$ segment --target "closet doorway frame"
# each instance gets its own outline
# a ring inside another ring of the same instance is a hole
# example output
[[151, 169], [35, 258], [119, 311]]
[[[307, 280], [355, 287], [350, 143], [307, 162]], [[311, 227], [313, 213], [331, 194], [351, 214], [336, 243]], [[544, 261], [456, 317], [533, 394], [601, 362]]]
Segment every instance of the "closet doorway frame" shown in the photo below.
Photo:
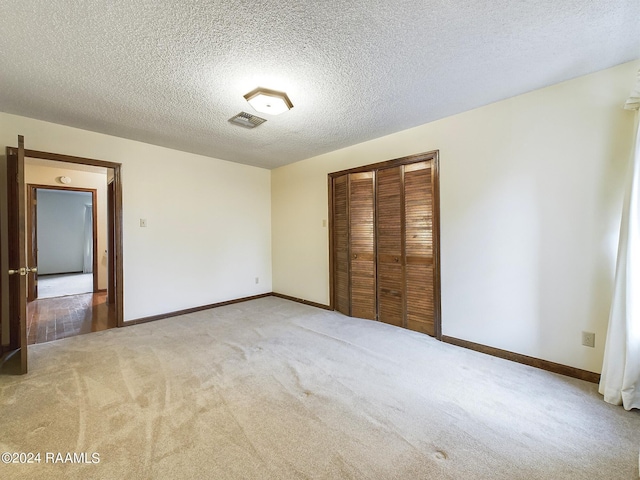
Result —
[[[335, 257], [336, 251], [334, 243], [334, 183], [335, 179], [347, 174], [360, 173], [429, 161], [433, 161], [431, 173], [433, 177], [433, 212], [432, 225], [434, 282], [434, 338], [442, 340], [441, 294], [440, 249], [440, 186], [439, 163], [439, 150], [431, 151], [375, 163], [334, 172], [328, 174], [328, 223], [329, 245], [329, 304], [330, 310], [335, 311]], [[374, 218], [376, 213], [374, 204]], [[376, 306], [378, 300], [376, 294]]]

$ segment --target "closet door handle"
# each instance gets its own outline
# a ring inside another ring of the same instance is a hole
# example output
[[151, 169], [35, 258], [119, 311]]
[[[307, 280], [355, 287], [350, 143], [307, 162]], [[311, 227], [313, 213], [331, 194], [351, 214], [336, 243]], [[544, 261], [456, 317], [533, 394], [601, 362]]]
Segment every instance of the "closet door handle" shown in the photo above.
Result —
[[357, 254], [353, 254], [353, 258], [356, 259], [357, 259]]
[[394, 260], [396, 263], [399, 262], [399, 258], [397, 257], [395, 257]]

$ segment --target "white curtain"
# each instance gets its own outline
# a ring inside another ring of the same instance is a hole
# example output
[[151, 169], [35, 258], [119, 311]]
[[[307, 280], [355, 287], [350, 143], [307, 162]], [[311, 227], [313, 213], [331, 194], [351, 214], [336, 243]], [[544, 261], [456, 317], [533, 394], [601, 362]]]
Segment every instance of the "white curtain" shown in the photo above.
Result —
[[[602, 372], [599, 391], [607, 402], [618, 405], [622, 405], [628, 410], [633, 408], [640, 409], [640, 133], [638, 117], [636, 112], [635, 140], [628, 172], [621, 225], [613, 298], [609, 321]], [[636, 86], [625, 106], [625, 109], [638, 111], [640, 107], [640, 70]]]
[[83, 273], [92, 273], [93, 271], [93, 209], [92, 205], [85, 205], [84, 237], [83, 250]]

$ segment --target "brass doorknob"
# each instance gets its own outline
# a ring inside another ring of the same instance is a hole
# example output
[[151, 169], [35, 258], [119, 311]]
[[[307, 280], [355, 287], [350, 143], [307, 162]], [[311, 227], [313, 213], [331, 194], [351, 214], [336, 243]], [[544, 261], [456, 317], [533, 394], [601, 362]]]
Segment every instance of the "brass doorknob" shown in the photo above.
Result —
[[9, 269], [8, 272], [9, 275], [20, 274], [18, 275], [24, 276], [29, 273], [37, 273], [37, 267], [30, 268], [28, 267], [22, 267], [18, 269]]

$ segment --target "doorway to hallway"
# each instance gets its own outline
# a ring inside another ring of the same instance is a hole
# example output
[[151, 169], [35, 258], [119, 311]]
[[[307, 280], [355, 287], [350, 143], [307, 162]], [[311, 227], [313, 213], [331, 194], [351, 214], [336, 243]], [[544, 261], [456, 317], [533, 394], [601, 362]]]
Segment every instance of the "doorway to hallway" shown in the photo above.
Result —
[[43, 298], [27, 303], [27, 334], [28, 344], [43, 343], [68, 337], [117, 327], [114, 303], [108, 304], [106, 292], [100, 292], [49, 298]]
[[36, 159], [25, 156], [25, 179], [27, 183], [27, 251], [29, 264], [38, 266], [37, 271], [28, 277], [27, 334], [28, 344], [41, 343], [81, 334], [103, 330], [117, 326], [113, 287], [114, 273], [110, 259], [114, 250], [109, 241], [114, 223], [108, 220], [113, 213], [113, 203], [110, 199], [110, 186], [114, 177], [114, 169], [43, 159]]

